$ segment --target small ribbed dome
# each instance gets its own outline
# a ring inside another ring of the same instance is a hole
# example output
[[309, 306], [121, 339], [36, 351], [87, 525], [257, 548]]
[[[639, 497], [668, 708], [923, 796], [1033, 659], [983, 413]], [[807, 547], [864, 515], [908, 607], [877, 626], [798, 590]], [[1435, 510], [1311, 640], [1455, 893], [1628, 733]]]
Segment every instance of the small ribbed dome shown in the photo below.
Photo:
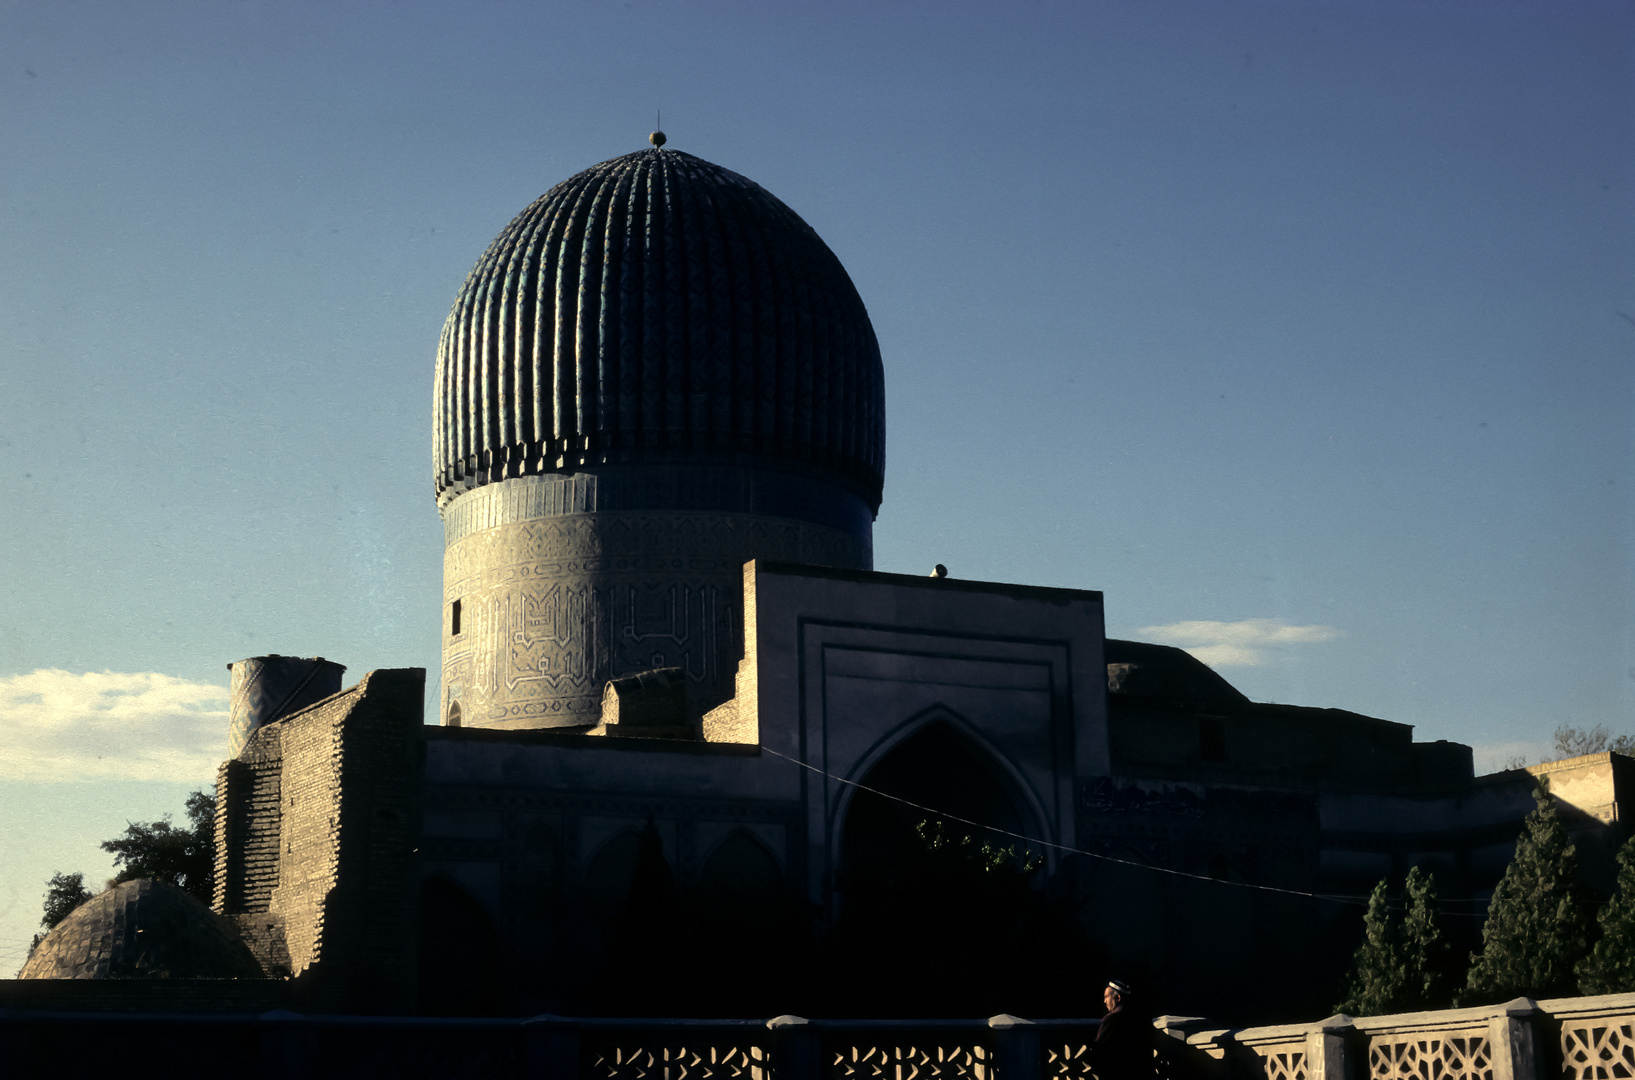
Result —
[[191, 894], [174, 886], [146, 879], [126, 882], [84, 902], [42, 939], [17, 977], [24, 979], [219, 978], [263, 978], [259, 964], [227, 923]]
[[435, 484], [441, 506], [468, 487], [511, 477], [617, 463], [719, 463], [792, 469], [837, 479], [877, 510], [884, 467], [883, 377], [878, 345], [864, 305], [839, 260], [803, 220], [775, 197], [744, 177], [682, 152], [655, 148], [602, 163], [554, 187], [512, 221], [471, 271], [444, 326], [437, 362], [434, 443]]

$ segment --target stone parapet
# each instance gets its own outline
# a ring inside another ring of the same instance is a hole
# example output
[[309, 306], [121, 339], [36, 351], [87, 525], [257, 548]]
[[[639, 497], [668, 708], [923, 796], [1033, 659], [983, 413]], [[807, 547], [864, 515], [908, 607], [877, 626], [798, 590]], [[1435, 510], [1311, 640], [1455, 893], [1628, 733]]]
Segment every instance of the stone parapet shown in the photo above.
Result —
[[[368, 1075], [685, 1077], [696, 1080], [812, 1080], [822, 1077], [911, 1076], [926, 1080], [1092, 1080], [1096, 1020], [1031, 1020], [1004, 1014], [986, 1020], [810, 1020], [792, 1015], [763, 1020], [653, 1020], [536, 1016], [525, 1019], [429, 1019], [265, 1012], [282, 1002], [287, 983], [196, 980], [0, 983], [0, 1043], [13, 1051], [7, 1062], [28, 1076], [73, 1045], [81, 1072], [146, 1059], [178, 1038], [249, 1075]], [[1305, 1080], [1319, 1072], [1333, 1080], [1497, 1080], [1499, 1076], [1593, 1080], [1627, 1075], [1635, 994], [1514, 1002], [1483, 1008], [1359, 1018], [1337, 1016], [1313, 1023], [1242, 1029], [1217, 1028], [1201, 1017], [1159, 1017], [1153, 1024], [1156, 1074], [1166, 1080], [1195, 1075], [1266, 1077], [1265, 1055], [1278, 1053]], [[1514, 1042], [1496, 1059], [1446, 1051], [1448, 1039], [1486, 1038], [1493, 1025], [1515, 1022], [1547, 1037], [1537, 1046], [1554, 1047], [1556, 1025], [1573, 1054], [1530, 1056]], [[1423, 1057], [1386, 1059], [1369, 1049], [1382, 1041], [1386, 1046], [1413, 1045]], [[1174, 1057], [1181, 1045], [1200, 1052], [1204, 1066]], [[135, 1002], [147, 1003], [148, 1016], [125, 1017]], [[1580, 1041], [1580, 1032], [1594, 1033], [1594, 1044]], [[233, 1018], [196, 1014], [238, 1012]], [[1226, 1050], [1219, 1058], [1204, 1047]]]
[[1314, 1023], [1237, 1029], [1196, 1026], [1184, 1032], [1165, 1029], [1173, 1037], [1184, 1033], [1190, 1071], [1201, 1076], [1231, 1076], [1251, 1080], [1512, 1080], [1599, 1080], [1635, 1074], [1635, 993], [1590, 997], [1538, 1000], [1522, 997], [1500, 1005], [1355, 1018], [1339, 1015]]

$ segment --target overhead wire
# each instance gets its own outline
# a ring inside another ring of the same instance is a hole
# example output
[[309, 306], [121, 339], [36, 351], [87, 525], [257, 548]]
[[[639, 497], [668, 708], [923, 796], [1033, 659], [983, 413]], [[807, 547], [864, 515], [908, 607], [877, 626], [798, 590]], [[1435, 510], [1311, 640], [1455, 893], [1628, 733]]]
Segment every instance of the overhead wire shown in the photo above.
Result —
[[[1366, 907], [1370, 898], [1355, 894], [1321, 893], [1213, 877], [1104, 854], [1036, 838], [919, 804], [859, 782], [835, 775], [809, 763], [761, 744], [761, 750], [831, 780], [941, 818], [1018, 840], [1029, 846], [1049, 848], [1068, 854], [1081, 855], [1102, 861], [1218, 885], [1231, 886], [1352, 906]], [[1486, 918], [1485, 913], [1443, 911], [1447, 916]], [[1487, 903], [1479, 899], [1439, 899], [1437, 903]], [[1393, 910], [1401, 910], [1400, 905], [1392, 905]]]

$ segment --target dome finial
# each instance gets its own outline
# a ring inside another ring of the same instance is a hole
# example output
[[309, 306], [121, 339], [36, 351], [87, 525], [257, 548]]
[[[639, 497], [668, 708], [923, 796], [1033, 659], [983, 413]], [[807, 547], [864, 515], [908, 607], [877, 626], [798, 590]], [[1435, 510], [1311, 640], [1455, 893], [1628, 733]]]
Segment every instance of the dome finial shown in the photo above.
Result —
[[665, 133], [659, 130], [656, 130], [649, 135], [649, 142], [656, 148], [662, 147], [666, 143], [667, 139]]
[[649, 136], [649, 142], [656, 148], [660, 148], [665, 144], [667, 140], [662, 128], [662, 115], [661, 110], [656, 110], [656, 116], [655, 129]]

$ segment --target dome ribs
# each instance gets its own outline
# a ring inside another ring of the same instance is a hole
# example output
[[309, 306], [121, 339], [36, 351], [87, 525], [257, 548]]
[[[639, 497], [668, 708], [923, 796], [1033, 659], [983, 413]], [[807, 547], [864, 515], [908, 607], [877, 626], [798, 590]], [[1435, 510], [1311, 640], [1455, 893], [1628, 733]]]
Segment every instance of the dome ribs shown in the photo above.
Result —
[[842, 443], [845, 436], [843, 418], [847, 414], [844, 406], [849, 388], [855, 380], [855, 366], [849, 353], [835, 337], [844, 332], [839, 323], [832, 268], [815, 265], [813, 270], [821, 275], [819, 286], [811, 291], [815, 372], [821, 376], [820, 384], [814, 384], [817, 391], [814, 440], [822, 450], [822, 463], [843, 466]]
[[545, 425], [543, 391], [540, 378], [545, 358], [543, 350], [550, 338], [541, 301], [548, 284], [549, 272], [543, 248], [550, 218], [540, 200], [529, 217], [523, 248], [523, 275], [518, 284], [519, 303], [516, 314], [515, 345], [511, 362], [516, 372], [517, 391], [514, 409], [517, 415], [517, 439], [522, 457], [518, 467], [524, 472], [536, 470], [540, 442], [544, 437]]
[[[822, 378], [816, 367], [816, 344], [813, 291], [811, 278], [817, 267], [809, 260], [803, 263], [789, 262], [789, 275], [794, 333], [797, 400], [793, 436], [798, 453], [803, 460], [821, 460], [821, 421], [817, 416], [819, 401], [823, 394]], [[798, 232], [783, 215], [777, 215], [786, 234]], [[794, 245], [781, 243], [780, 250], [786, 251]]]
[[641, 184], [643, 219], [642, 285], [641, 350], [642, 381], [640, 426], [627, 432], [632, 438], [633, 447], [660, 446], [666, 417], [662, 407], [664, 394], [663, 345], [663, 291], [664, 285], [661, 211], [655, 206], [660, 200], [660, 180], [654, 176], [655, 171], [643, 162]]
[[658, 308], [661, 318], [663, 431], [662, 446], [683, 447], [687, 430], [687, 322], [686, 293], [687, 279], [682, 215], [672, 173], [665, 156], [660, 153], [653, 171], [657, 174], [658, 212], [655, 216], [662, 227], [662, 282]]
[[747, 291], [752, 315], [747, 328], [752, 337], [751, 373], [754, 395], [749, 404], [753, 414], [753, 440], [744, 448], [759, 452], [771, 451], [776, 448], [778, 377], [776, 302], [772, 292], [773, 266], [760, 219], [755, 207], [741, 204], [739, 219], [742, 223], [747, 257]]
[[453, 413], [449, 389], [451, 366], [448, 359], [450, 338], [455, 334], [456, 321], [449, 319], [445, 323], [440, 334], [438, 354], [434, 378], [433, 426], [434, 494], [441, 491], [450, 481], [446, 463], [453, 457], [449, 451], [449, 418]]
[[587, 341], [587, 332], [593, 340], [600, 258], [593, 262], [589, 251], [598, 245], [595, 218], [599, 187], [584, 184], [575, 195], [559, 251], [561, 285], [557, 295], [570, 298], [559, 318], [565, 361], [557, 366], [563, 383], [557, 436], [564, 454], [576, 456], [584, 453], [584, 435], [589, 429], [587, 414], [594, 391], [594, 340]]
[[519, 441], [517, 415], [519, 409], [518, 376], [522, 343], [519, 338], [519, 307], [528, 303], [523, 292], [526, 270], [522, 263], [527, 253], [526, 234], [528, 229], [524, 226], [515, 230], [505, 255], [503, 275], [496, 305], [496, 325], [495, 342], [498, 352], [494, 362], [496, 408], [495, 413], [497, 447], [504, 451]]
[[640, 430], [643, 420], [642, 407], [645, 395], [642, 338], [643, 283], [645, 279], [642, 256], [645, 248], [645, 207], [642, 195], [642, 177], [639, 170], [631, 169], [627, 181], [627, 196], [623, 202], [623, 213], [626, 218], [621, 245], [619, 332], [620, 336], [620, 416], [617, 434], [621, 452], [627, 454], [634, 445], [633, 435]]
[[571, 405], [575, 367], [577, 363], [575, 334], [578, 299], [578, 278], [573, 237], [578, 203], [576, 198], [584, 189], [579, 185], [571, 185], [562, 191], [559, 205], [553, 215], [544, 250], [545, 265], [550, 268], [550, 294], [539, 299], [542, 304], [549, 303], [552, 316], [550, 385], [546, 399], [547, 421], [544, 432], [549, 441], [544, 455], [549, 459], [559, 456], [571, 433]]
[[618, 176], [600, 186], [593, 224], [596, 230], [593, 259], [591, 226], [587, 226], [585, 248], [586, 276], [596, 273], [594, 311], [581, 313], [581, 358], [588, 347], [585, 335], [594, 334], [594, 391], [584, 428], [588, 450], [602, 455], [610, 448], [619, 423], [619, 371], [617, 351], [617, 319], [609, 316], [617, 311], [620, 254], [614, 241], [615, 231], [623, 225], [619, 193], [625, 189], [624, 177]]
[[[766, 214], [760, 223], [768, 241], [765, 245], [770, 264], [768, 297], [772, 310], [772, 336], [770, 341], [774, 356], [775, 384], [773, 433], [776, 440], [767, 448], [782, 456], [799, 457], [794, 438], [802, 405], [798, 371], [799, 357], [796, 342], [797, 322], [795, 318], [792, 273], [783, 239], [771, 214]], [[809, 408], [809, 392], [805, 405]]]
[[469, 359], [463, 364], [465, 424], [456, 468], [468, 479], [474, 478], [482, 464], [482, 449], [490, 444], [489, 407], [491, 400], [487, 384], [487, 358], [491, 332], [489, 304], [494, 278], [493, 270], [510, 232], [509, 228], [490, 248], [482, 261], [482, 271], [471, 299], [469, 322], [471, 330], [463, 352]]
[[442, 506], [474, 485], [530, 473], [572, 470], [586, 464], [651, 461], [755, 463], [829, 474], [878, 506], [883, 458], [883, 392], [878, 348], [864, 308], [842, 265], [798, 214], [738, 174], [674, 150], [648, 150], [604, 163], [554, 187], [508, 225], [468, 275], [440, 336], [434, 395], [434, 478]]
[[521, 223], [514, 221], [504, 234], [505, 242], [496, 249], [486, 278], [482, 301], [482, 364], [480, 372], [481, 422], [476, 432], [480, 441], [477, 446], [475, 468], [478, 475], [488, 479], [498, 478], [507, 440], [503, 415], [507, 410], [505, 367], [502, 359], [507, 345], [508, 327], [504, 324], [507, 294], [515, 285], [507, 278]]
[[711, 191], [706, 188], [697, 196], [703, 223], [702, 233], [703, 245], [699, 273], [702, 278], [704, 345], [705, 385], [703, 411], [705, 426], [710, 433], [709, 446], [725, 448], [736, 445], [734, 420], [735, 388], [735, 315], [724, 224]]
[[451, 341], [449, 389], [454, 408], [449, 425], [449, 457], [447, 463], [452, 479], [458, 481], [465, 476], [464, 463], [476, 443], [470, 431], [476, 410], [471, 381], [475, 366], [473, 355], [477, 346], [473, 339], [476, 328], [473, 305], [480, 291], [477, 274], [486, 263], [486, 257], [475, 266], [457, 305], [459, 321]]
[[677, 159], [674, 168], [682, 181], [673, 186], [678, 208], [678, 260], [684, 280], [682, 319], [685, 384], [682, 432], [686, 445], [715, 446], [716, 418], [710, 402], [716, 385], [714, 369], [718, 320], [713, 317], [711, 298], [712, 288], [710, 258], [715, 223], [706, 210], [707, 190], [684, 159]]
[[731, 419], [722, 429], [728, 445], [737, 448], [753, 448], [756, 429], [755, 334], [754, 330], [755, 308], [751, 282], [754, 276], [752, 259], [745, 244], [744, 233], [733, 204], [725, 200], [713, 200], [721, 229], [724, 288], [721, 307], [731, 336], [723, 344], [723, 358], [729, 373], [729, 386], [721, 391]]

